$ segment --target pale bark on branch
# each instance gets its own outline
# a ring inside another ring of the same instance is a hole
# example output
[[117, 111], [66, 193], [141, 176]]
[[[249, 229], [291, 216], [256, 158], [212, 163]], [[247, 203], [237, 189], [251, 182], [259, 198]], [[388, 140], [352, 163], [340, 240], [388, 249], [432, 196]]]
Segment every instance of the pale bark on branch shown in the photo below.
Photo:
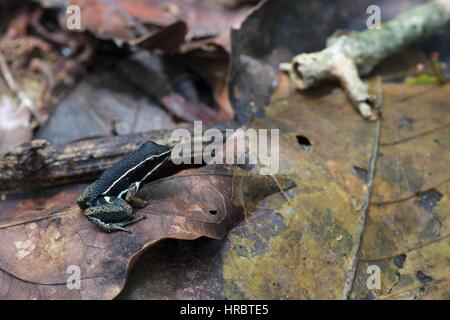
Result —
[[290, 63], [282, 63], [279, 68], [288, 72], [293, 83], [301, 90], [307, 89], [325, 79], [334, 78], [338, 80], [346, 91], [349, 98], [364, 118], [372, 120], [376, 120], [378, 116], [377, 103], [373, 96], [369, 94], [368, 86], [359, 78], [368, 74], [386, 57], [399, 51], [403, 48], [432, 34], [450, 23], [450, 0], [432, 0], [400, 15], [393, 20], [381, 25], [379, 29], [370, 29], [359, 32], [352, 32], [345, 34], [335, 35], [328, 39], [326, 48], [320, 52], [300, 54], [294, 57]]

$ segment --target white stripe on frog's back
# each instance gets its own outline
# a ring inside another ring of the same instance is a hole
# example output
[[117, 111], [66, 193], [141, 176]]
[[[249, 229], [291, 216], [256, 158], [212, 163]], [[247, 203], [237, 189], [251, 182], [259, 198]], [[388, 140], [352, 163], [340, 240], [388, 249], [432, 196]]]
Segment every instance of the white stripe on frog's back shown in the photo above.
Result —
[[124, 190], [116, 197], [121, 198], [122, 198], [122, 196], [128, 192], [130, 188], [133, 184], [137, 184], [137, 190], [141, 189], [140, 188], [141, 183], [157, 169], [162, 165], [167, 158], [166, 156], [166, 159], [161, 162], [154, 168], [143, 177], [140, 181], [134, 182], [130, 185], [130, 187]]
[[[107, 194], [114, 186], [131, 172], [132, 172], [141, 165], [148, 161], [153, 159], [154, 158], [167, 154], [171, 152], [171, 150], [168, 150], [167, 152], [156, 155], [153, 155], [145, 159], [130, 169], [125, 172], [125, 173], [112, 183], [110, 187], [105, 191], [101, 194], [103, 195]], [[144, 180], [162, 164], [162, 162], [159, 164], [152, 170], [144, 176], [145, 177], [138, 182], [140, 182]], [[118, 197], [124, 192], [125, 192], [129, 191], [128, 190], [127, 188], [126, 190], [122, 191]]]

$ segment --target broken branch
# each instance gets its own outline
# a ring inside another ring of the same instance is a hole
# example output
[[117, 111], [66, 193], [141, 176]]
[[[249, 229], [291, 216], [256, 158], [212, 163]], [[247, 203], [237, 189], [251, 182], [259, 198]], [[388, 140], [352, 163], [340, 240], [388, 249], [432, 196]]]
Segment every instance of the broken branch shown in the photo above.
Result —
[[432, 34], [450, 22], [450, 0], [433, 0], [425, 4], [416, 7], [411, 10], [400, 15], [395, 19], [382, 25], [377, 29], [366, 30], [359, 32], [352, 32], [342, 35], [335, 35], [328, 39], [326, 48], [320, 52], [299, 54], [289, 63], [280, 64], [281, 69], [288, 72], [293, 83], [301, 90], [307, 89], [325, 79], [332, 78], [338, 79], [345, 90], [349, 98], [364, 118], [375, 121], [378, 117], [377, 103], [375, 98], [369, 94], [367, 85], [360, 79], [359, 75], [363, 76], [369, 74], [380, 61], [403, 48]]
[[[0, 161], [0, 191], [59, 185], [95, 179], [102, 171], [109, 167], [123, 156], [137, 149], [143, 142], [151, 140], [164, 145], [173, 146], [174, 142], [171, 138], [173, 130], [162, 130], [143, 133], [86, 140], [57, 145], [53, 145], [44, 140], [34, 140], [21, 146], [6, 154]], [[194, 140], [200, 139], [204, 147], [209, 143], [203, 136], [199, 137], [192, 135]], [[223, 125], [223, 128], [219, 126], [220, 130], [231, 126]], [[193, 150], [194, 154], [203, 150]]]

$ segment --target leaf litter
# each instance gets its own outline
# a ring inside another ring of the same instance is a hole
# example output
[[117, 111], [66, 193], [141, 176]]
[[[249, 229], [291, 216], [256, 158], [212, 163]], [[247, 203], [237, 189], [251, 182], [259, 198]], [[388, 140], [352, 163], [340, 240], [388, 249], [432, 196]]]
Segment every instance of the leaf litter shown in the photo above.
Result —
[[[136, 71], [126, 73], [132, 87], [119, 94], [112, 111], [108, 111], [108, 100], [100, 100], [93, 108], [107, 124], [92, 135], [122, 135], [137, 132], [136, 116], [128, 116], [119, 96], [135, 92], [132, 99], [125, 99], [131, 110], [138, 110], [139, 96], [146, 96], [145, 110], [158, 106], [168, 123], [163, 126], [184, 126], [206, 113], [197, 110], [208, 110], [212, 124], [236, 117], [240, 123], [255, 129], [280, 129], [280, 171], [276, 176], [260, 177], [258, 166], [245, 169], [211, 166], [184, 170], [174, 176], [156, 181], [141, 192], [153, 200], [144, 210], [148, 218], [133, 227], [133, 234], [105, 234], [97, 231], [81, 214], [73, 202], [84, 185], [74, 184], [59, 188], [2, 193], [0, 221], [1, 252], [0, 279], [0, 296], [4, 298], [81, 298], [85, 299], [136, 298], [323, 299], [431, 299], [448, 297], [448, 219], [449, 179], [448, 174], [449, 84], [425, 84], [403, 80], [417, 70], [417, 62], [427, 64], [431, 41], [416, 49], [427, 54], [413, 58], [410, 50], [399, 55], [406, 64], [392, 74], [389, 59], [366, 80], [372, 89], [382, 91], [384, 116], [375, 125], [362, 121], [340, 89], [332, 83], [326, 83], [308, 92], [300, 93], [277, 68], [279, 63], [301, 52], [320, 49], [328, 36], [337, 29], [358, 29], [364, 1], [350, 7], [345, 0], [332, 4], [333, 10], [323, 11], [329, 2], [291, 1], [266, 1], [255, 7], [255, 2], [211, 4], [201, 1], [192, 6], [177, 0], [173, 6], [143, 0], [133, 4], [117, 0], [114, 7], [95, 1], [76, 1], [101, 17], [109, 11], [114, 17], [112, 25], [88, 15], [85, 26], [95, 35], [86, 37], [61, 36], [58, 25], [40, 20], [53, 35], [52, 50], [69, 48], [80, 55], [83, 47], [92, 48], [97, 63], [88, 67], [88, 74], [108, 74], [102, 84], [123, 68], [115, 62], [151, 54], [161, 66], [147, 65], [146, 72], [152, 72], [163, 90], [159, 91], [132, 78]], [[2, 82], [0, 111], [15, 121], [0, 122], [10, 126], [16, 123], [12, 136], [23, 142], [31, 141], [37, 125], [41, 137], [67, 137], [58, 144], [86, 137], [85, 130], [71, 129], [64, 135], [65, 112], [77, 113], [85, 102], [75, 99], [66, 107], [55, 102], [54, 93], [44, 97], [39, 88], [40, 105], [55, 104], [55, 108], [44, 108], [43, 118], [16, 108], [17, 100], [6, 95], [7, 83]], [[68, 265], [82, 265], [82, 290], [68, 290], [66, 286]], [[21, 12], [11, 32], [20, 38], [28, 36], [31, 16]], [[381, 289], [367, 289], [368, 268], [376, 264], [381, 270]], [[96, 85], [87, 80], [79, 96], [89, 93], [96, 98]], [[392, 14], [414, 4], [400, 0], [388, 10]], [[329, 23], [307, 29], [302, 26], [321, 17]], [[75, 76], [89, 58], [65, 70]], [[96, 121], [91, 114], [80, 117], [80, 123]], [[445, 43], [448, 34], [443, 33], [432, 43]], [[438, 59], [447, 62], [448, 52], [443, 48]], [[5, 153], [13, 145], [2, 138]], [[57, 61], [65, 61], [65, 57], [55, 50]], [[120, 127], [107, 117], [121, 118]], [[24, 139], [18, 132], [25, 123]], [[166, 238], [180, 239], [157, 243]], [[276, 15], [275, 24], [268, 24]]]

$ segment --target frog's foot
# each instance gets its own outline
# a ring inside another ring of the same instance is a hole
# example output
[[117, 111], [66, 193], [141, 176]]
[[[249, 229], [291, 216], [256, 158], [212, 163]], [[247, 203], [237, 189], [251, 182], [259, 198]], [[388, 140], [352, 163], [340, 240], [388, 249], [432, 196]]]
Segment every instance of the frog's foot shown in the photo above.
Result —
[[134, 216], [133, 219], [127, 221], [110, 223], [106, 223], [101, 221], [101, 220], [91, 216], [87, 216], [90, 221], [103, 230], [107, 232], [122, 231], [129, 233], [132, 233], [132, 231], [128, 229], [124, 228], [125, 227], [133, 224], [146, 218], [146, 214], [141, 214], [143, 215]]
[[136, 208], [141, 209], [146, 207], [151, 201], [151, 200], [142, 199], [142, 198], [135, 197], [129, 200], [129, 204], [134, 208]]
[[90, 221], [101, 229], [107, 232], [119, 231], [123, 231], [129, 233], [131, 233], [131, 231], [127, 229], [124, 228], [121, 224], [122, 223], [107, 223], [103, 222], [99, 219], [89, 216], [87, 216]]

